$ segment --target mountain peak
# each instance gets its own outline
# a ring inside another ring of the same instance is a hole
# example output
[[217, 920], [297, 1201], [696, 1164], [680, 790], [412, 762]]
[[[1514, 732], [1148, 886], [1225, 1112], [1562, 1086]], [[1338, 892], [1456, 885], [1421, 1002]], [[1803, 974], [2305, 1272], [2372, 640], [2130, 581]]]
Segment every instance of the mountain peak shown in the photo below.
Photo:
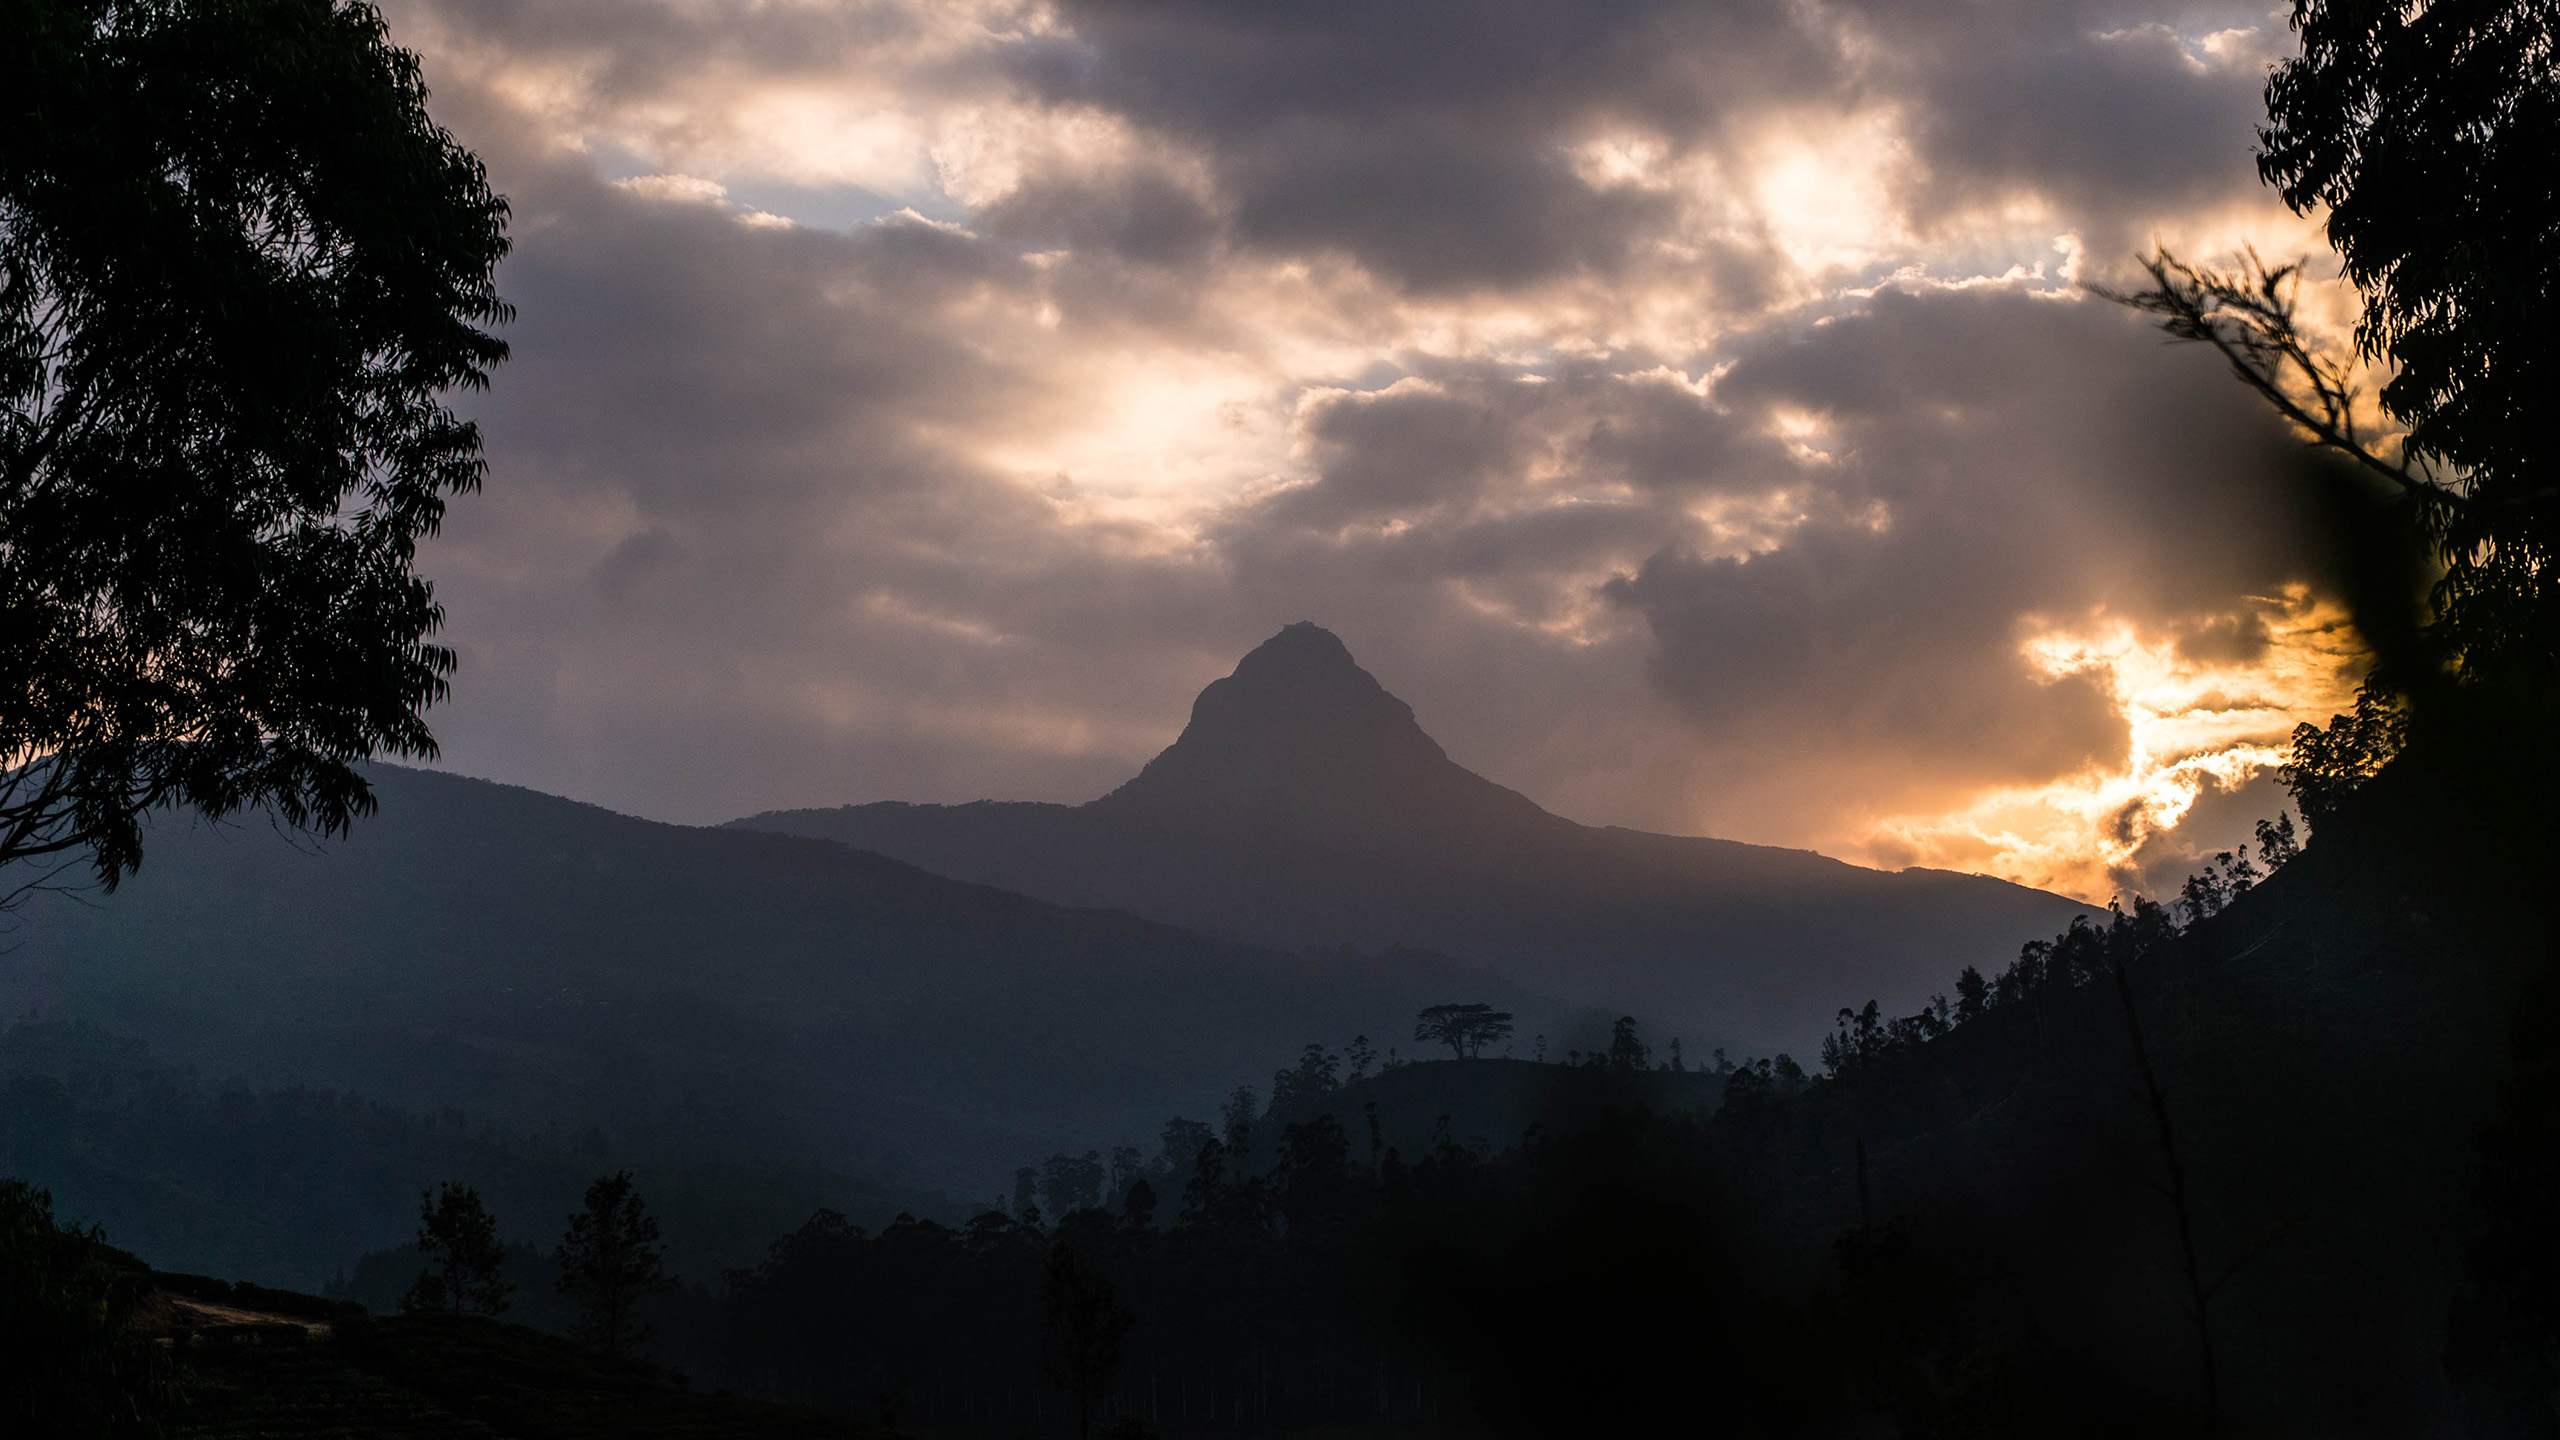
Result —
[[1339, 741], [1376, 743], [1383, 740], [1426, 747], [1435, 759], [1443, 753], [1421, 730], [1409, 706], [1389, 693], [1354, 657], [1338, 636], [1310, 621], [1291, 623], [1243, 657], [1229, 677], [1211, 683], [1198, 698], [1184, 739], [1206, 726], [1204, 741], [1226, 735], [1235, 728], [1297, 730], [1312, 738], [1320, 731]]
[[1418, 724], [1412, 710], [1360, 666], [1338, 636], [1308, 621], [1289, 625], [1245, 656], [1230, 675], [1212, 683], [1199, 695], [1184, 733], [1132, 780], [1094, 804], [1106, 810], [1178, 814], [1197, 820], [1278, 822], [1292, 829], [1339, 833], [1452, 822], [1499, 794], [1503, 808], [1535, 809], [1525, 800], [1458, 767]]

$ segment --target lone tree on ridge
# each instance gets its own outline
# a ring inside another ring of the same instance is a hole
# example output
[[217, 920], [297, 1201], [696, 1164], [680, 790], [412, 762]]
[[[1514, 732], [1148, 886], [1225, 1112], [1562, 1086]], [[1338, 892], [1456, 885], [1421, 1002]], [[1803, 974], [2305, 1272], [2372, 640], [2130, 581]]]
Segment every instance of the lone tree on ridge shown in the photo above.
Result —
[[1514, 1016], [1481, 1003], [1434, 1005], [1419, 1012], [1413, 1036], [1414, 1040], [1445, 1044], [1461, 1059], [1474, 1057], [1487, 1044], [1497, 1043], [1512, 1033]]

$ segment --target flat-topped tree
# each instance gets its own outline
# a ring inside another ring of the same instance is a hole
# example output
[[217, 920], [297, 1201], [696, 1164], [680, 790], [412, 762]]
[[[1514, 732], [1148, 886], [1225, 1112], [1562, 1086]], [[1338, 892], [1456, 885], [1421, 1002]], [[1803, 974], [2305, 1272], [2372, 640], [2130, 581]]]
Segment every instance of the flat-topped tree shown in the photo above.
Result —
[[1417, 1040], [1449, 1045], [1458, 1059], [1470, 1058], [1480, 1054], [1484, 1046], [1506, 1039], [1513, 1031], [1513, 1015], [1480, 1003], [1434, 1005], [1419, 1012], [1413, 1038]]

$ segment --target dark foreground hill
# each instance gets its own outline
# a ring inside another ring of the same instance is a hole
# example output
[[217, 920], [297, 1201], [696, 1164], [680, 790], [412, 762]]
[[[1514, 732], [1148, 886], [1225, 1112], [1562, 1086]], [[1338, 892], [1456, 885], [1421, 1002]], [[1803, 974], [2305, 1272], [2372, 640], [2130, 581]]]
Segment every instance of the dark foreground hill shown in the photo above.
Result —
[[2087, 906], [1997, 880], [1937, 871], [1877, 872], [1802, 851], [1575, 824], [1455, 764], [1329, 631], [1301, 623], [1283, 630], [1200, 695], [1185, 733], [1126, 785], [1089, 804], [868, 805], [770, 812], [731, 823], [734, 827], [815, 836], [898, 857], [933, 871], [1067, 904], [1118, 908], [1241, 941], [1294, 948], [1410, 945], [1488, 962], [1524, 986], [1654, 1021], [1658, 1030], [1739, 1048], [1809, 1050], [1852, 996], [1912, 1009], [1960, 967], [2055, 930]]
[[264, 1317], [196, 1330], [178, 1357], [177, 1399], [165, 1409], [165, 1433], [172, 1440], [633, 1440], [867, 1440], [887, 1433], [848, 1418], [721, 1395], [698, 1394], [643, 1365], [605, 1360], [553, 1335], [474, 1317], [420, 1314], [381, 1320], [353, 1316], [334, 1325], [295, 1325]]
[[[552, 1288], [551, 1249], [594, 1177], [627, 1168], [665, 1229], [672, 1272], [701, 1281], [756, 1258], [774, 1235], [799, 1224], [820, 1204], [876, 1226], [905, 1209], [937, 1214], [948, 1202], [753, 1152], [705, 1121], [606, 1127], [504, 1127], [454, 1111], [421, 1115], [342, 1091], [229, 1089], [154, 1065], [143, 1047], [84, 1026], [23, 1022], [0, 1030], [0, 1177], [28, 1178], [48, 1189], [63, 1214], [105, 1227], [112, 1242], [179, 1270], [254, 1277], [266, 1284], [318, 1290], [340, 1275], [370, 1281], [358, 1257], [414, 1235], [421, 1187], [442, 1180], [474, 1186], [498, 1219], [520, 1296], [511, 1317], [537, 1325], [565, 1324], [566, 1309]], [[379, 1284], [350, 1293], [393, 1309], [420, 1267], [414, 1251], [403, 1251]]]
[[1409, 1157], [1427, 1156], [1447, 1144], [1491, 1154], [1545, 1136], [1575, 1133], [1610, 1113], [1640, 1110], [1663, 1116], [1708, 1117], [1721, 1102], [1727, 1078], [1710, 1070], [1617, 1070], [1596, 1065], [1540, 1064], [1511, 1058], [1408, 1064], [1322, 1094], [1294, 1096], [1274, 1108], [1255, 1129], [1266, 1138], [1331, 1115], [1345, 1130], [1352, 1158], [1367, 1165], [1381, 1164], [1388, 1149]]
[[[769, 1363], [776, 1392], [853, 1403], [842, 1377], [870, 1365], [953, 1407], [986, 1383], [987, 1336], [1010, 1336], [1012, 1373], [1030, 1376], [1043, 1241], [1062, 1238], [1111, 1284], [1134, 1318], [1113, 1400], [1165, 1424], [1308, 1432], [1426, 1426], [1452, 1433], [2027, 1437], [2549, 1435], [2552, 1170], [2550, 1076], [2559, 1073], [2547, 838], [2514, 822], [2546, 813], [2404, 766], [2387, 773], [2272, 878], [2216, 912], [2178, 916], [2147, 905], [2031, 949], [1951, 1018], [1849, 1029], [1823, 1075], [1758, 1064], [1720, 1076], [1480, 1060], [1404, 1067], [1294, 1101], [1254, 1125], [1196, 1139], [1196, 1163], [1025, 1236], [998, 1216], [956, 1233], [908, 1223], [871, 1235], [820, 1216], [733, 1285], [731, 1321]], [[1525, 1105], [1539, 1126], [1507, 1149], [1499, 1133]]]
[[[1561, 1009], [1445, 960], [1283, 957], [1118, 914], [1068, 910], [805, 838], [659, 825], [523, 790], [411, 770], [374, 768], [381, 810], [341, 843], [291, 844], [262, 827], [157, 826], [143, 871], [112, 897], [42, 896], [22, 913], [0, 961], [0, 1002], [8, 1015], [87, 1023], [148, 1042], [157, 1062], [215, 1089], [331, 1088], [427, 1115], [459, 1110], [471, 1125], [717, 1128], [727, 1144], [973, 1198], [992, 1195], [1015, 1163], [1059, 1144], [1146, 1140], [1169, 1112], [1208, 1116], [1230, 1087], [1312, 1040], [1389, 1037], [1427, 1003], [1479, 999], [1519, 1011], [1525, 1025], [1566, 1023]], [[398, 1174], [383, 1183], [409, 1193], [435, 1176]]]
[[[2266, 883], [2182, 918], [2149, 906], [2030, 948], [1951, 1016], [1845, 1029], [1818, 1076], [1775, 1062], [1710, 1075], [1650, 1068], [1633, 1042], [1572, 1066], [1482, 1059], [1404, 1066], [1339, 1085], [1324, 1054], [1305, 1055], [1273, 1112], [1168, 1135], [1164, 1163], [1035, 1219], [983, 1213], [957, 1227], [901, 1216], [878, 1228], [821, 1210], [716, 1287], [664, 1296], [657, 1359], [711, 1384], [942, 1434], [1069, 1434], [1057, 1348], [1076, 1333], [1117, 1335], [1118, 1365], [1087, 1373], [1095, 1414], [1142, 1418], [1160, 1432], [1554, 1434], [2366, 1437], [2549, 1433], [2548, 1312], [2521, 1308], [2551, 1294], [2549, 1076], [2556, 1071], [2548, 839], [2517, 820], [2545, 812], [2402, 766], [2379, 778]], [[594, 1364], [555, 1347], [510, 1354], [453, 1393], [526, 1406], [569, 1395], [557, 1427], [484, 1419], [496, 1433], [574, 1433], [587, 1380], [539, 1377]], [[375, 1361], [259, 1393], [309, 1397], [355, 1429], [388, 1434]], [[503, 1339], [508, 1332], [403, 1320], [402, 1335]], [[2459, 849], [2408, 843], [2434, 832], [2483, 838]], [[249, 1361], [298, 1364], [291, 1342]]]

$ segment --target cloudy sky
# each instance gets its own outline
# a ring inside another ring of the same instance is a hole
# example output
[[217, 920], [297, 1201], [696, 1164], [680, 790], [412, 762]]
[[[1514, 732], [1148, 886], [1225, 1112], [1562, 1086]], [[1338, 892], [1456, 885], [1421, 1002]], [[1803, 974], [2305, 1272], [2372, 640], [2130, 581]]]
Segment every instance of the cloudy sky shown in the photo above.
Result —
[[464, 664], [437, 722], [450, 767], [681, 822], [856, 800], [1090, 799], [1177, 734], [1193, 693], [1287, 621], [1331, 627], [1460, 761], [1578, 820], [1805, 846], [1869, 863], [1978, 869], [2099, 898], [2232, 839], [2281, 798], [2264, 774], [2295, 720], [2326, 716], [2355, 677], [2352, 639], [2318, 589], [2285, 492], [2286, 440], [2205, 354], [2174, 348], [2086, 291], [2158, 240], [2193, 255], [2319, 253], [2318, 236], [2256, 184], [2250, 152], [2265, 68], [2290, 41], [2281, 10], [2145, 0], [1093, 0], [396, 0], [394, 37], [424, 56], [438, 118], [481, 154], [514, 207], [512, 360], [479, 398], [493, 473], [427, 554]]

